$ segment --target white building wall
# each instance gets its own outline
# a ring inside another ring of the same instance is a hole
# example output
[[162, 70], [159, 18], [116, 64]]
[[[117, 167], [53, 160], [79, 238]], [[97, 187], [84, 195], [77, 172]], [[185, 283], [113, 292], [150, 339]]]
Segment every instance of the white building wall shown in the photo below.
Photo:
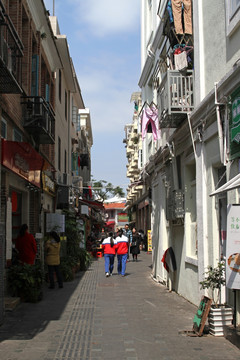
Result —
[[[225, 165], [221, 163], [219, 140], [214, 92], [214, 86], [216, 82], [222, 83], [228, 73], [238, 66], [240, 57], [240, 10], [232, 17], [230, 6], [234, 1], [216, 0], [200, 0], [192, 1], [194, 42], [195, 112], [191, 115], [189, 124], [184, 119], [184, 136], [178, 131], [170, 129], [163, 130], [161, 143], [154, 147], [152, 136], [148, 135], [143, 143], [143, 158], [145, 168], [150, 168], [153, 155], [162, 150], [169, 140], [175, 143], [175, 155], [181, 156], [182, 168], [181, 180], [185, 198], [185, 216], [183, 224], [172, 224], [166, 221], [165, 194], [162, 175], [158, 172], [155, 178], [152, 171], [151, 185], [152, 189], [152, 228], [153, 250], [153, 276], [160, 281], [167, 281], [169, 286], [173, 285], [176, 291], [197, 305], [203, 292], [200, 288], [199, 281], [203, 280], [203, 274], [209, 264], [214, 265], [220, 260], [220, 237], [219, 200], [208, 195], [216, 188], [219, 180], [218, 171]], [[152, 27], [149, 23], [149, 1], [142, 1], [142, 12], [141, 67], [142, 71], [140, 80], [142, 92], [142, 103], [154, 101], [156, 95], [153, 90], [152, 81], [152, 76], [154, 68], [162, 50], [160, 46], [153, 49], [147, 47], [154, 41], [160, 21], [152, 4]], [[168, 246], [173, 246], [177, 263], [177, 270], [171, 280], [162, 265], [161, 260], [164, 251]], [[232, 164], [228, 163], [226, 169], [227, 178], [232, 177], [239, 172], [239, 164], [236, 159]], [[227, 195], [228, 204], [239, 202], [239, 195], [235, 190]], [[227, 100], [224, 96], [224, 89], [217, 96], [218, 101], [223, 102]], [[167, 1], [161, 1], [160, 6], [161, 17], [161, 7], [165, 8]], [[159, 5], [157, 1], [151, 3]], [[195, 172], [195, 179], [191, 177]], [[191, 129], [193, 138], [191, 138], [190, 131]]]

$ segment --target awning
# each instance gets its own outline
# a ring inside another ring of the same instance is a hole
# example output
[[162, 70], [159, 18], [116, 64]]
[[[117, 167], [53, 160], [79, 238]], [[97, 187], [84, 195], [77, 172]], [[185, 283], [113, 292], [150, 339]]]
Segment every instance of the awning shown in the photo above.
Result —
[[210, 194], [210, 196], [214, 196], [225, 192], [239, 188], [240, 188], [240, 172], [239, 174], [235, 176], [235, 177], [231, 179], [219, 188]]

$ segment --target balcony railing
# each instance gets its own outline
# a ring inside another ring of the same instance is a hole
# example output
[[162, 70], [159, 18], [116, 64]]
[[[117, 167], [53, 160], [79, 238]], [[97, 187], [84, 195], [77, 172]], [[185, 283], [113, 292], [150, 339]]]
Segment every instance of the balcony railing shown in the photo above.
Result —
[[159, 119], [161, 129], [162, 128], [174, 128], [178, 127], [181, 122], [187, 117], [187, 113], [192, 111], [194, 108], [194, 85], [193, 70], [188, 70], [185, 72], [181, 72], [177, 70], [167, 70], [160, 85], [158, 89]]
[[55, 140], [55, 114], [50, 104], [42, 97], [33, 96], [31, 97], [23, 97], [23, 101], [21, 103], [23, 106], [23, 125], [26, 130], [34, 137], [35, 141], [39, 144], [54, 144]]
[[19, 37], [11, 20], [6, 12], [1, 0], [0, 1], [0, 93], [11, 93], [13, 94], [22, 93], [21, 82], [21, 59], [23, 56], [23, 45]]

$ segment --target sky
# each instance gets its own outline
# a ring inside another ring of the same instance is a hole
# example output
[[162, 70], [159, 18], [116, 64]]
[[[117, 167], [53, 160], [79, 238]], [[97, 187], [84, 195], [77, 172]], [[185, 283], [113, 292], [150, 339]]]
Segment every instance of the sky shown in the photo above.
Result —
[[61, 34], [67, 36], [70, 52], [77, 75], [85, 106], [90, 109], [93, 138], [93, 145], [91, 153], [92, 165], [91, 173], [94, 180], [104, 180], [111, 183], [115, 186], [119, 186], [126, 190], [129, 180], [126, 176], [126, 166], [127, 162], [125, 145], [122, 141], [125, 137], [124, 126], [132, 122], [134, 104], [130, 102], [131, 94], [136, 91], [140, 91], [138, 85], [140, 74], [140, 0], [123, 0], [119, 1], [107, 0], [44, 0], [46, 8], [53, 16], [53, 3], [55, 15], [58, 19]]

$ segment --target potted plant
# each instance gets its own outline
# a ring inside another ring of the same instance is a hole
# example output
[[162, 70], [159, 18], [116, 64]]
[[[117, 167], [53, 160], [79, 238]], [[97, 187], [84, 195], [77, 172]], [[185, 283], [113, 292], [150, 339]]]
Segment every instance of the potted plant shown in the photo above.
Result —
[[44, 278], [44, 274], [40, 264], [31, 265], [29, 264], [19, 264], [11, 266], [8, 270], [8, 289], [11, 296], [16, 296], [20, 297], [22, 301], [31, 302], [36, 302], [42, 299], [42, 286]]
[[207, 294], [212, 298], [212, 303], [208, 318], [209, 324], [209, 331], [212, 335], [219, 336], [224, 336], [224, 326], [232, 325], [232, 320], [233, 316], [232, 312], [232, 308], [225, 304], [221, 304], [221, 288], [225, 283], [225, 262], [218, 262], [217, 267], [208, 266], [207, 270], [204, 274], [206, 279], [200, 282], [201, 286], [201, 289], [207, 289], [211, 291], [211, 294]]

